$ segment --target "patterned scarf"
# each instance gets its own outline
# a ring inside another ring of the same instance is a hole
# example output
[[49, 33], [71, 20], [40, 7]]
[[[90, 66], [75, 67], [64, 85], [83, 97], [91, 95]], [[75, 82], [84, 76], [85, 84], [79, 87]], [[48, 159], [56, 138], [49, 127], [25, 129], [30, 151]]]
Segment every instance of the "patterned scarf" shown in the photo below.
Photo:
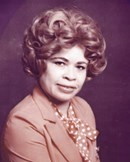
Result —
[[90, 159], [90, 155], [89, 148], [88, 139], [92, 141], [95, 141], [97, 137], [98, 133], [98, 131], [92, 128], [86, 123], [80, 119], [77, 118], [72, 106], [73, 105], [70, 105], [67, 113], [67, 117], [64, 116], [56, 106], [54, 106], [55, 108], [55, 112], [56, 116], [58, 116], [63, 123], [63, 124], [67, 131], [70, 136], [76, 145], [80, 153], [82, 158], [83, 158], [85, 162], [93, 162]]

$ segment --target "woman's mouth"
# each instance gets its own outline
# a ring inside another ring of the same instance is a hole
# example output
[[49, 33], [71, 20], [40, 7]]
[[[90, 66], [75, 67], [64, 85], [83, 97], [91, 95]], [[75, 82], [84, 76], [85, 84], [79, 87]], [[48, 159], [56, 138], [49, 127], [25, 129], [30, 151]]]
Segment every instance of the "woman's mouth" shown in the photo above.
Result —
[[57, 84], [59, 89], [63, 92], [66, 93], [71, 93], [77, 88], [75, 86], [67, 85]]

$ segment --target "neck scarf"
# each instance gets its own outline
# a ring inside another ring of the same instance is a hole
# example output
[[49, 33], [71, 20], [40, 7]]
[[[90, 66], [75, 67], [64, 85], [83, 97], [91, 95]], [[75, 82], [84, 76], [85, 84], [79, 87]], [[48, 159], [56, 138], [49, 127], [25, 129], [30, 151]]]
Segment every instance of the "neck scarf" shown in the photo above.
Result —
[[97, 137], [98, 133], [98, 131], [92, 128], [85, 122], [80, 119], [77, 118], [73, 108], [72, 105], [70, 105], [67, 112], [67, 117], [64, 116], [56, 106], [54, 106], [55, 108], [55, 112], [56, 116], [58, 116], [63, 123], [64, 126], [69, 135], [72, 139], [76, 145], [80, 153], [82, 158], [83, 158], [85, 162], [92, 162], [90, 158], [90, 156], [88, 140], [95, 141]]

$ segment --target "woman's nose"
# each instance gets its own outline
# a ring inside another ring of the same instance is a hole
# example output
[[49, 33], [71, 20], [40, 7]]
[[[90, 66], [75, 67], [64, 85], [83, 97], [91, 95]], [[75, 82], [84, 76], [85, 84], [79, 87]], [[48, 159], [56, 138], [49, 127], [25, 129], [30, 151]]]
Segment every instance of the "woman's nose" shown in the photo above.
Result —
[[63, 73], [63, 78], [67, 79], [68, 80], [72, 81], [76, 80], [76, 73], [73, 67], [70, 67], [66, 68], [66, 70], [64, 74]]

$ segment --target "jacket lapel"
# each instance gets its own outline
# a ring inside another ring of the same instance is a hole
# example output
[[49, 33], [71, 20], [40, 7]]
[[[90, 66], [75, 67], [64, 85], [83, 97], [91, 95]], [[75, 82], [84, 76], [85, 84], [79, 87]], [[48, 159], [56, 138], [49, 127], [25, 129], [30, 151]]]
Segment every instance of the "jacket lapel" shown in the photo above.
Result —
[[60, 123], [57, 122], [56, 124], [49, 123], [45, 124], [47, 125], [45, 126], [49, 134], [56, 146], [62, 154], [67, 160], [67, 161], [72, 162], [81, 161], [81, 158], [79, 154], [78, 150], [75, 145], [74, 143], [69, 136], [65, 130]]
[[44, 126], [51, 138], [55, 144], [56, 146], [62, 154], [67, 160], [67, 161], [71, 162], [75, 162], [77, 161], [81, 162], [82, 160], [81, 158], [78, 150], [74, 143], [69, 136], [63, 126], [60, 120], [56, 118], [56, 116], [54, 114], [54, 110], [52, 108], [51, 104], [48, 100], [46, 96], [44, 96], [40, 89], [36, 87], [33, 92], [33, 97], [36, 103], [40, 110], [43, 117], [43, 119], [47, 121]]

